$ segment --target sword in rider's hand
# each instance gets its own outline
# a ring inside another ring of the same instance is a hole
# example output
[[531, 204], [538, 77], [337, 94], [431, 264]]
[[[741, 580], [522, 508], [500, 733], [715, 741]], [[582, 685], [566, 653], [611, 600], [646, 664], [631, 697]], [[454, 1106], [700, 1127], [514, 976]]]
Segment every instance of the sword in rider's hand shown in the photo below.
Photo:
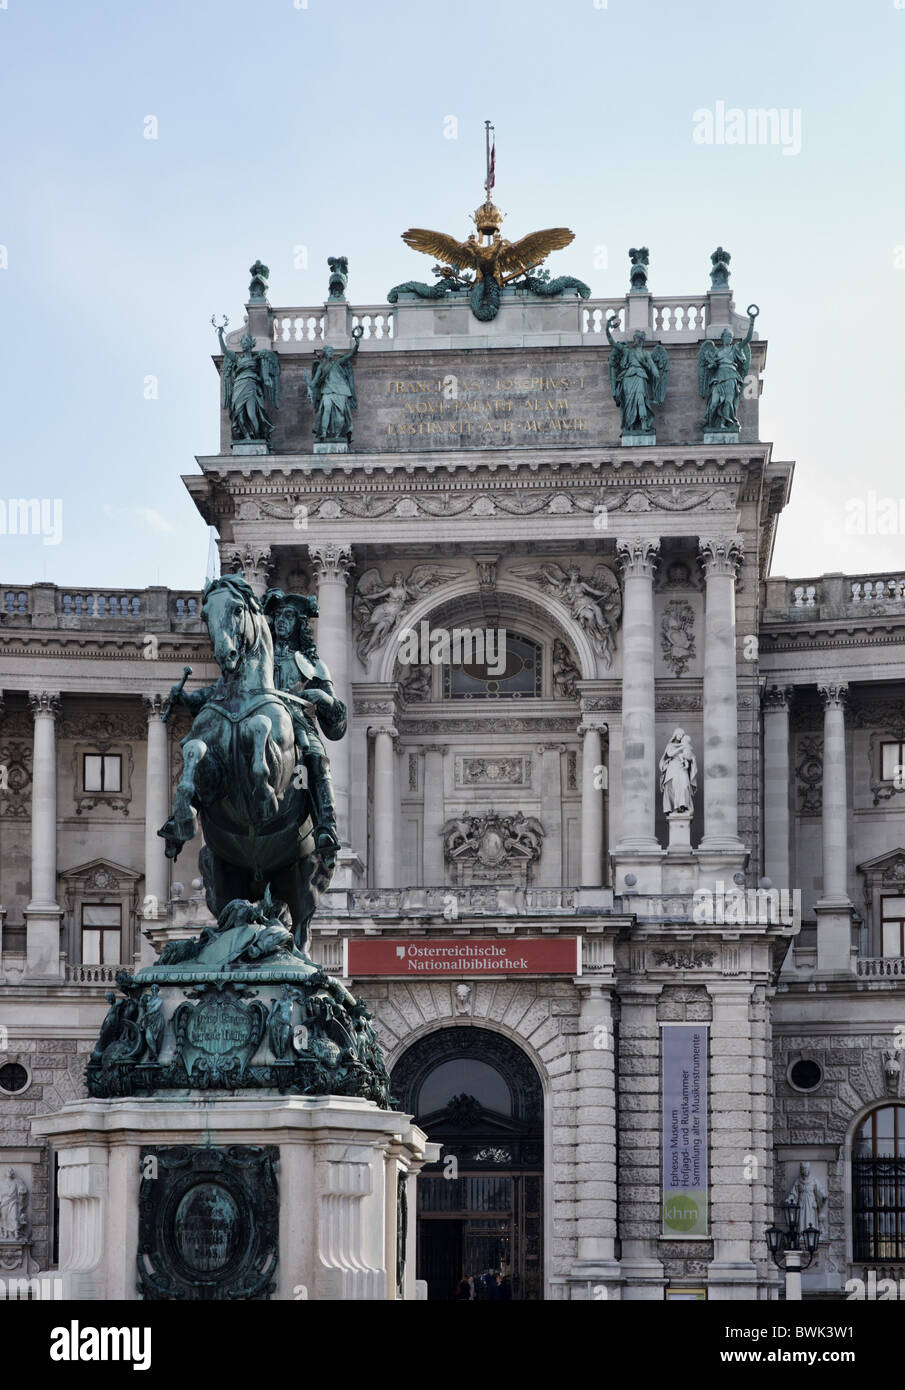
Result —
[[160, 716], [161, 721], [166, 722], [174, 704], [181, 693], [185, 685], [188, 678], [192, 673], [192, 668], [185, 666], [182, 679], [175, 691], [171, 694]]

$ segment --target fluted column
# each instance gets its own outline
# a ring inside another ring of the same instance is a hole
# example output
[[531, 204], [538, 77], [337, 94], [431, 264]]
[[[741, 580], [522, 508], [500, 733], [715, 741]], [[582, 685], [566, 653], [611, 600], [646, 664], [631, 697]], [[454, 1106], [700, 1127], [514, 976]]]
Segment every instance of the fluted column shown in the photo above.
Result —
[[621, 793], [619, 850], [657, 851], [659, 847], [654, 833], [656, 775], [653, 580], [659, 552], [659, 539], [618, 540], [617, 552], [624, 583], [622, 629], [623, 676], [622, 683], [622, 736]]
[[422, 871], [424, 884], [431, 886], [443, 885], [446, 880], [442, 833], [444, 821], [444, 757], [448, 748], [443, 745], [429, 745], [424, 747], [424, 790]]
[[[165, 855], [166, 843], [157, 833], [167, 819], [169, 812], [169, 750], [167, 724], [160, 719], [166, 701], [162, 695], [144, 696], [147, 727], [145, 805], [145, 885], [142, 919], [144, 923], [165, 919], [169, 888], [169, 861]], [[152, 963], [157, 956], [142, 932], [141, 948], [142, 962]]]
[[31, 897], [25, 912], [27, 926], [26, 941], [26, 972], [29, 977], [58, 978], [60, 973], [60, 926], [61, 910], [56, 901], [57, 876], [57, 782], [55, 728], [61, 705], [59, 693], [43, 691], [30, 693], [29, 700], [34, 722], [31, 834]]
[[368, 735], [374, 739], [373, 786], [373, 836], [374, 870], [373, 887], [378, 888], [391, 888], [397, 886], [397, 864], [396, 847], [397, 841], [398, 801], [396, 785], [396, 762], [394, 745], [399, 732], [392, 726], [369, 727]]
[[[319, 613], [316, 628], [318, 654], [329, 669], [335, 693], [347, 706], [351, 707], [351, 693], [348, 676], [351, 635], [347, 606], [346, 586], [353, 559], [351, 548], [330, 542], [309, 545], [309, 553], [317, 574], [317, 598]], [[342, 846], [348, 850], [350, 843], [349, 814], [350, 780], [350, 741], [348, 735], [338, 741], [327, 744], [336, 803], [338, 834]]]
[[766, 690], [763, 697], [764, 820], [764, 870], [774, 887], [781, 890], [790, 888], [790, 828], [789, 795], [790, 762], [789, 751], [789, 712], [794, 688], [774, 686]]
[[848, 695], [848, 684], [834, 683], [817, 687], [824, 704], [822, 819], [822, 859], [823, 891], [814, 909], [818, 919], [818, 971], [849, 971], [851, 967], [851, 904], [848, 894], [848, 830], [845, 710]]
[[703, 692], [703, 729], [704, 835], [699, 849], [704, 852], [740, 853], [744, 848], [738, 838], [738, 728], [736, 662], [735, 597], [736, 574], [743, 554], [740, 537], [700, 538], [699, 555], [705, 575], [705, 638]]
[[593, 715], [583, 709], [583, 718], [577, 730], [583, 739], [581, 773], [581, 849], [580, 882], [583, 887], [601, 886], [604, 882], [603, 863], [604, 794], [605, 782], [603, 759], [603, 737], [607, 732], [607, 725], [594, 719]]
[[274, 563], [270, 548], [266, 546], [243, 544], [221, 546], [221, 569], [223, 574], [240, 572], [260, 599], [269, 587], [269, 578]]

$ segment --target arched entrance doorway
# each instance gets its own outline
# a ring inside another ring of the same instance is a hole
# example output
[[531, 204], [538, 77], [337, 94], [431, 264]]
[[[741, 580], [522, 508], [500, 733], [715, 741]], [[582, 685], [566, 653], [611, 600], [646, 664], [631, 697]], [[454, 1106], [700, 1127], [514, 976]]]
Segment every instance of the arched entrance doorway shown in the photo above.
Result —
[[418, 1181], [417, 1244], [417, 1277], [427, 1281], [429, 1300], [453, 1300], [463, 1277], [474, 1276], [476, 1298], [540, 1299], [542, 1295], [543, 1099], [540, 1077], [523, 1051], [506, 1037], [483, 1028], [451, 1026], [425, 1036], [406, 1051], [392, 1071], [393, 1093], [433, 1141], [443, 1144], [440, 1162], [425, 1167]]

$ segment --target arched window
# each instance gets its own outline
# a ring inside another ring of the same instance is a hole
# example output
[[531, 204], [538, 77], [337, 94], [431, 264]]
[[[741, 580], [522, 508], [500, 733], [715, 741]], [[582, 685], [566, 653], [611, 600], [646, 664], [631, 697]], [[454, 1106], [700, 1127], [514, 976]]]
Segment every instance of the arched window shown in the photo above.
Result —
[[487, 629], [477, 625], [473, 628], [452, 629], [452, 661], [443, 669], [443, 696], [449, 699], [539, 698], [542, 692], [542, 650], [539, 644], [526, 637], [504, 629]]
[[865, 1117], [854, 1137], [852, 1156], [854, 1229], [853, 1252], [855, 1260], [891, 1262], [905, 1260], [905, 1106], [896, 1104], [879, 1107]]

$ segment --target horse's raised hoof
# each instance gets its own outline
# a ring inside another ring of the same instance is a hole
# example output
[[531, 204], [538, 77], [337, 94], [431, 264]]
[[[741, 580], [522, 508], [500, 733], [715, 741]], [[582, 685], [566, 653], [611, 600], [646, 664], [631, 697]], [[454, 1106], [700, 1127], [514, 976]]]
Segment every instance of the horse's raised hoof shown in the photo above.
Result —
[[185, 842], [177, 833], [173, 818], [169, 818], [165, 823], [163, 827], [157, 831], [158, 836], [165, 839], [165, 858], [176, 860]]

